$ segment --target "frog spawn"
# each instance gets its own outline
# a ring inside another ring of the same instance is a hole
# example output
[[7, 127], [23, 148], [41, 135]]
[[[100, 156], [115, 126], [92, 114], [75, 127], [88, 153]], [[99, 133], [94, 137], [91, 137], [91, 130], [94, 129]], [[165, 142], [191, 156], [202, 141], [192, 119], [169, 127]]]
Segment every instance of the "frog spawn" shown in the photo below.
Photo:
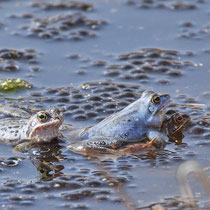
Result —
[[0, 71], [5, 72], [16, 72], [25, 69], [27, 69], [27, 65], [30, 65], [32, 69], [36, 67], [36, 68], [40, 68], [34, 65], [34, 63], [35, 65], [37, 61], [36, 61], [38, 54], [34, 49], [26, 49], [23, 51], [22, 51], [15, 49], [0, 49]]
[[78, 41], [87, 38], [96, 37], [97, 35], [95, 31], [100, 28], [104, 26], [103, 25], [107, 24], [107, 22], [103, 20], [97, 20], [91, 19], [83, 15], [77, 13], [71, 14], [65, 14], [61, 13], [61, 14], [56, 15], [53, 17], [51, 16], [35, 18], [28, 24], [21, 26], [22, 30], [20, 32], [16, 32], [16, 33], [25, 35], [24, 31], [27, 31], [26, 36], [31, 37], [37, 37], [43, 39], [65, 40], [69, 40]]
[[33, 7], [39, 7], [45, 10], [58, 10], [56, 9], [64, 10], [71, 9], [85, 11], [89, 11], [93, 10], [94, 6], [93, 4], [83, 2], [71, 1], [64, 1], [48, 2], [40, 1], [38, 2], [34, 2], [30, 4]]
[[[65, 188], [65, 184], [63, 180], [67, 181], [74, 180], [74, 178], [54, 178], [57, 176], [63, 176], [55, 171], [59, 170], [54, 168], [55, 174], [51, 172], [52, 176], [48, 174], [47, 178], [53, 179], [50, 183], [42, 182], [35, 183], [40, 187], [40, 189], [34, 188], [32, 194], [33, 195], [37, 196], [37, 192], [44, 192], [48, 191], [48, 195], [44, 199], [50, 199], [52, 198], [64, 201], [62, 206], [69, 206], [74, 207], [78, 205], [68, 201], [79, 200], [79, 204], [87, 207], [89, 205], [85, 203], [86, 196], [91, 196], [88, 198], [93, 198], [101, 201], [105, 199], [112, 202], [119, 202], [119, 198], [116, 197], [110, 187], [113, 183], [111, 180], [108, 185], [104, 185], [103, 178], [99, 181], [91, 176], [92, 172], [85, 167], [85, 163], [82, 167], [81, 162], [85, 160], [81, 157], [73, 157], [67, 152], [63, 151], [61, 156], [58, 152], [57, 156], [60, 159], [67, 159], [63, 161], [71, 162], [71, 167], [65, 173], [85, 174], [85, 176], [92, 177], [96, 185], [101, 187], [94, 187], [95, 191], [94, 192], [82, 184], [81, 189], [75, 190], [69, 192], [69, 187]], [[68, 98], [75, 94], [83, 95], [84, 98], [87, 95], [88, 100], [92, 101], [91, 97], [92, 97], [94, 93], [94, 97], [98, 94], [102, 94], [105, 88], [114, 102], [118, 103], [125, 98], [119, 98], [116, 101], [116, 98], [120, 92], [121, 88], [130, 89], [129, 95], [133, 95], [130, 99], [131, 101], [138, 97], [143, 90], [139, 87], [109, 83], [102, 83], [97, 83], [83, 84], [88, 89], [80, 89], [80, 91], [72, 88], [64, 88], [58, 89], [54, 88], [41, 92], [32, 98], [28, 99], [32, 105], [39, 107], [39, 103], [43, 105], [43, 100], [45, 100], [44, 105], [49, 106], [52, 102], [55, 104], [65, 105], [65, 102], [57, 101], [59, 96], [64, 98]], [[153, 166], [156, 165], [164, 167], [173, 163], [178, 163], [189, 157], [194, 157], [197, 153], [190, 152], [183, 157], [183, 152], [186, 152], [186, 144], [182, 144], [179, 149], [173, 152], [167, 151], [162, 151], [161, 153], [145, 154], [138, 155], [138, 158], [142, 160], [139, 163], [141, 167]], [[116, 164], [111, 161], [103, 161], [100, 163], [117, 174], [118, 178], [120, 177], [124, 182], [131, 179], [129, 170], [138, 163], [132, 159], [126, 159], [118, 160]], [[180, 94], [174, 101], [178, 104], [173, 103], [169, 104], [167, 115], [173, 114], [176, 110], [185, 112], [192, 116], [193, 109], [185, 109], [188, 108], [180, 105], [185, 104], [185, 100], [188, 104], [191, 100], [187, 96], [182, 98]], [[16, 190], [15, 196], [13, 196], [15, 200], [14, 205], [22, 205], [27, 199], [21, 191]], [[180, 206], [179, 200], [174, 198], [168, 198], [162, 202], [164, 202], [163, 206], [171, 206], [175, 203]], [[68, 102], [75, 104], [79, 107], [84, 105], [85, 101], [81, 100], [81, 96], [75, 98], [74, 102]], [[38, 159], [45, 156], [44, 148], [40, 148], [36, 154]], [[30, 206], [37, 200], [41, 201], [43, 198], [38, 196], [33, 200], [28, 201]], [[62, 188], [62, 195], [60, 194], [54, 195], [50, 193], [52, 189], [59, 193]], [[103, 97], [98, 102], [102, 107], [105, 99]], [[81, 181], [83, 178], [78, 175], [77, 183], [81, 185]], [[46, 95], [50, 98], [47, 101], [45, 96], [47, 91], [50, 92]], [[25, 183], [18, 188], [24, 190]], [[38, 154], [43, 150], [41, 157]], [[45, 171], [40, 167], [41, 172]], [[102, 170], [101, 174], [104, 174], [104, 170]], [[102, 180], [103, 185], [99, 185]], [[108, 192], [104, 189], [108, 187]], [[105, 116], [109, 115], [108, 111]], [[63, 192], [66, 188], [67, 192]], [[12, 194], [8, 192], [8, 196]], [[119, 174], [119, 169], [122, 174]], [[54, 158], [53, 154], [51, 158]], [[27, 98], [25, 100], [27, 103]], [[198, 101], [193, 101], [194, 103]], [[76, 167], [74, 168], [75, 163]], [[25, 106], [26, 110], [27, 106]]]
[[[15, 206], [31, 206], [38, 201], [46, 200], [51, 201], [49, 205], [56, 207], [70, 207], [75, 208], [88, 207], [88, 200], [93, 198], [97, 200], [100, 206], [105, 199], [114, 203], [123, 203], [122, 199], [114, 194], [114, 187], [121, 183], [126, 183], [129, 179], [129, 175], [118, 176], [117, 179], [113, 178], [107, 178], [106, 172], [98, 170], [92, 170], [84, 167], [80, 167], [77, 163], [77, 161], [83, 161], [78, 159], [74, 159], [73, 164], [75, 169], [69, 169], [69, 173], [77, 172], [77, 174], [70, 176], [62, 176], [61, 173], [59, 177], [52, 179], [49, 178], [40, 180], [35, 180], [31, 183], [15, 180], [14, 179], [9, 182], [3, 183], [5, 184], [1, 188], [0, 194], [5, 195], [0, 199], [7, 205], [11, 204]], [[125, 163], [120, 163], [121, 171], [127, 173], [130, 169], [129, 165]], [[104, 161], [102, 163], [104, 166], [113, 165], [113, 163]], [[42, 173], [45, 171], [43, 164], [39, 164], [40, 169]], [[53, 200], [62, 201], [58, 203], [54, 202], [52, 203]], [[47, 182], [43, 180], [48, 180]]]
[[145, 9], [154, 9], [154, 8], [174, 10], [193, 10], [198, 8], [199, 7], [199, 3], [204, 3], [205, 1], [206, 0], [202, 0], [196, 1], [197, 0], [190, 1], [190, 2], [186, 0], [187, 1], [181, 1], [181, 2], [176, 0], [172, 1], [160, 2], [157, 0], [140, 0], [142, 1], [134, 0], [127, 0], [127, 4], [130, 5], [134, 5], [138, 8]]
[[193, 22], [189, 21], [184, 21], [180, 26], [180, 33], [178, 37], [178, 38], [185, 39], [190, 40], [188, 39], [201, 40], [207, 40], [209, 39], [210, 29], [210, 25], [208, 24], [207, 24], [204, 26], [200, 26], [200, 24], [197, 24]]
[[[123, 81], [137, 81], [143, 83], [147, 83], [155, 81], [160, 84], [165, 85], [170, 83], [171, 78], [176, 78], [180, 77], [184, 75], [183, 69], [187, 70], [191, 70], [195, 69], [194, 64], [188, 59], [195, 54], [191, 52], [182, 53], [178, 51], [172, 50], [165, 50], [154, 48], [144, 48], [139, 50], [125, 54], [121, 54], [117, 56], [117, 57], [113, 63], [104, 61], [92, 61], [92, 64], [84, 67], [84, 72], [87, 68], [88, 72], [92, 69], [97, 69], [97, 71], [101, 71], [104, 76], [110, 79], [114, 78]], [[82, 71], [77, 71], [78, 75]], [[80, 58], [81, 60], [85, 58]]]
[[[33, 13], [18, 15], [20, 14], [11, 14], [10, 16], [12, 19], [17, 18], [21, 18], [25, 19], [26, 24], [19, 26], [20, 30], [13, 32], [14, 35], [21, 35], [31, 37], [37, 37], [43, 39], [64, 40], [77, 41], [98, 36], [97, 30], [103, 27], [104, 25], [108, 23], [104, 20], [94, 19], [88, 18], [87, 14], [94, 9], [94, 5], [90, 3], [81, 2], [73, 1], [60, 1], [48, 2], [41, 1], [37, 2], [33, 2], [29, 4], [33, 12], [34, 8], [39, 12], [36, 12], [36, 17]], [[71, 12], [74, 11], [82, 11], [81, 14], [77, 12]], [[52, 10], [54, 11], [55, 15], [52, 15]], [[46, 13], [46, 17], [41, 15]]]
[[[119, 111], [128, 105], [136, 100], [140, 97], [143, 90], [140, 85], [133, 85], [117, 83], [107, 82], [101, 81], [103, 82], [91, 82], [83, 84], [77, 89], [72, 87], [52, 88], [47, 88], [38, 92], [31, 92], [29, 96], [30, 97], [20, 98], [16, 101], [12, 101], [8, 100], [0, 99], [0, 102], [9, 104], [13, 107], [21, 108], [27, 112], [31, 113], [35, 113], [41, 109], [47, 109], [47, 107], [55, 105], [63, 112], [64, 116], [67, 120], [70, 119], [74, 121], [87, 121], [98, 122], [102, 120], [106, 117], [115, 112]], [[0, 111], [1, 114], [1, 108]]]

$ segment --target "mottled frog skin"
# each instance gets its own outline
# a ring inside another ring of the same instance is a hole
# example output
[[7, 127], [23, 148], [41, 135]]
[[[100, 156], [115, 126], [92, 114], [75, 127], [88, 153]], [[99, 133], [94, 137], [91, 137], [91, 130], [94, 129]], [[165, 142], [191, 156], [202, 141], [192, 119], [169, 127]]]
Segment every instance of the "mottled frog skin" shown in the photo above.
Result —
[[184, 137], [184, 136], [182, 132], [183, 131], [190, 120], [190, 116], [186, 114], [177, 112], [178, 113], [174, 113], [169, 119], [165, 119], [162, 126], [161, 130], [167, 134], [169, 141], [175, 142], [177, 143], [181, 143], [181, 142]]
[[174, 113], [170, 118], [165, 120], [162, 127], [164, 131], [169, 137], [173, 135], [177, 132], [182, 131], [186, 125], [189, 121], [190, 120], [190, 116], [186, 114], [184, 114], [177, 112], [178, 113]]
[[36, 139], [37, 142], [47, 142], [54, 138], [58, 136], [59, 130], [59, 128], [63, 122], [63, 118], [61, 114], [57, 108], [53, 107], [49, 109], [49, 110], [37, 112], [37, 113], [29, 118], [10, 118], [12, 117], [5, 118], [0, 120], [0, 142], [5, 144], [14, 145], [18, 144], [23, 140], [29, 140]]
[[161, 127], [165, 116], [165, 108], [168, 103], [170, 98], [168, 94], [159, 95], [151, 91], [144, 91], [141, 98], [131, 104], [119, 112], [113, 114], [105, 119], [94, 126], [84, 130], [81, 134], [81, 139], [84, 139], [84, 141], [77, 142], [69, 145], [68, 148], [73, 151], [79, 153], [86, 149], [86, 147], [103, 147], [118, 148], [123, 145], [134, 142], [140, 142], [146, 139], [153, 140], [151, 139], [157, 138], [157, 141], [164, 141], [164, 136], [160, 132]]
[[0, 104], [0, 117], [3, 118], [11, 117], [18, 118], [25, 118], [23, 119], [30, 118], [31, 116], [31, 114], [30, 113], [26, 111], [21, 108], [12, 106], [10, 105], [4, 104]]

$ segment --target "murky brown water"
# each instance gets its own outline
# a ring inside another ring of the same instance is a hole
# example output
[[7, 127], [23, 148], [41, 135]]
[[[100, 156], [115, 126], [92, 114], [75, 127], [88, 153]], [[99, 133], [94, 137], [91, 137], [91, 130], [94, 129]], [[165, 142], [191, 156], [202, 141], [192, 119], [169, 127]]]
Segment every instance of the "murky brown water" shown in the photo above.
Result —
[[[32, 106], [38, 109], [54, 105], [60, 107], [64, 112], [65, 122], [78, 126], [86, 126], [93, 125], [112, 113], [118, 111], [141, 96], [142, 90], [147, 89], [170, 94], [172, 101], [168, 107], [168, 115], [175, 110], [189, 114], [192, 119], [188, 129], [184, 131], [185, 137], [180, 145], [169, 143], [163, 151], [157, 151], [153, 154], [147, 154], [139, 155], [139, 159], [129, 157], [116, 160], [91, 160], [86, 157], [72, 153], [66, 149], [67, 142], [56, 142], [30, 150], [28, 154], [14, 153], [11, 146], [0, 145], [0, 203], [2, 209], [36, 209], [40, 208], [61, 209], [68, 208], [111, 209], [126, 208], [124, 200], [128, 203], [131, 199], [139, 209], [151, 209], [153, 205], [158, 203], [169, 209], [183, 209], [184, 205], [179, 200], [180, 196], [179, 189], [176, 179], [176, 172], [179, 165], [187, 160], [196, 160], [204, 167], [209, 167], [210, 113], [210, 70], [209, 53], [210, 35], [209, 28], [210, 2], [202, 0], [180, 1], [136, 0], [120, 1], [89, 1], [77, 3], [69, 1], [52, 1], [42, 1], [38, 3], [34, 0], [0, 1], [0, 64], [1, 78], [21, 78], [33, 84], [33, 89], [11, 93], [1, 93], [0, 103], [9, 103], [29, 111]], [[198, 203], [199, 209], [207, 209], [207, 200], [201, 187], [195, 182], [193, 187]]]

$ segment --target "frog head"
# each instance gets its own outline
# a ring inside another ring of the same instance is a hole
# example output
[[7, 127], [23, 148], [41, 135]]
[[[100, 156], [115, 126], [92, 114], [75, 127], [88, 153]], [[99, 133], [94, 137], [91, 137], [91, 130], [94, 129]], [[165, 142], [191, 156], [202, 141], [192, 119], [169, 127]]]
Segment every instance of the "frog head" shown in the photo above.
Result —
[[190, 116], [186, 114], [182, 114], [182, 113], [177, 112], [173, 114], [165, 123], [166, 124], [165, 126], [165, 130], [166, 134], [170, 137], [170, 136], [174, 135], [180, 131], [184, 130], [184, 129], [186, 125], [190, 120]]
[[29, 140], [30, 139], [36, 139], [39, 141], [43, 141], [45, 142], [50, 140], [58, 136], [59, 130], [59, 128], [63, 122], [63, 118], [62, 115], [56, 107], [53, 107], [48, 110], [44, 111], [40, 111], [38, 112], [29, 119], [29, 122], [27, 128], [26, 134]]
[[141, 108], [141, 113], [142, 111], [144, 115], [144, 119], [145, 127], [150, 128], [160, 128], [163, 122], [165, 116], [166, 106], [169, 102], [170, 100], [170, 96], [167, 94], [159, 94], [155, 93], [152, 91], [144, 91], [141, 98], [142, 103]]

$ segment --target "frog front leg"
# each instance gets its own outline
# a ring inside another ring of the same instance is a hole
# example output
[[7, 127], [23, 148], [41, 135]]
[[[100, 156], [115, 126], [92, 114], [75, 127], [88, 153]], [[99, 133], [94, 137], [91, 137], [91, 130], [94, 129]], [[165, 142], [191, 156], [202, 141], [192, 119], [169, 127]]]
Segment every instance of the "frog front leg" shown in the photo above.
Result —
[[28, 141], [30, 140], [23, 140], [18, 144], [14, 146], [13, 150], [15, 153], [15, 151], [23, 153], [28, 153], [30, 149], [32, 149], [34, 146], [39, 144], [39, 142], [33, 139], [32, 140]]
[[162, 149], [166, 146], [167, 136], [164, 134], [158, 131], [154, 130], [149, 130], [147, 134], [147, 136], [150, 141], [154, 139], [155, 137], [155, 140], [153, 144], [154, 147], [158, 149]]

